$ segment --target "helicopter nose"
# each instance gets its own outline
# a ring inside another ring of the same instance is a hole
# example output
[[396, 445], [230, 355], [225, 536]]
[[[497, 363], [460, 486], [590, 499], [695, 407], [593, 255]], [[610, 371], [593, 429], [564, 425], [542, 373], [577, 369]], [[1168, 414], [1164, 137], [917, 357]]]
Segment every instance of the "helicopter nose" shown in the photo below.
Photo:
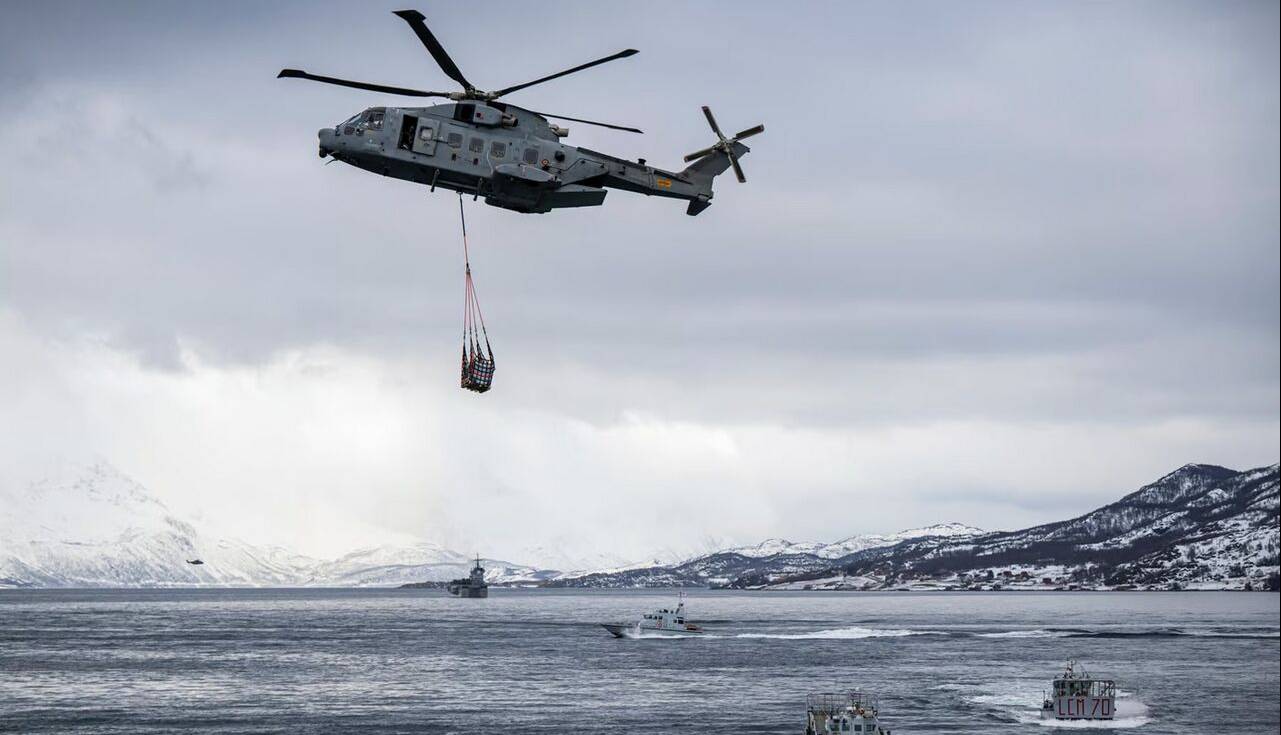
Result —
[[322, 158], [326, 157], [335, 149], [335, 132], [333, 128], [323, 128], [318, 131], [319, 145], [319, 156]]

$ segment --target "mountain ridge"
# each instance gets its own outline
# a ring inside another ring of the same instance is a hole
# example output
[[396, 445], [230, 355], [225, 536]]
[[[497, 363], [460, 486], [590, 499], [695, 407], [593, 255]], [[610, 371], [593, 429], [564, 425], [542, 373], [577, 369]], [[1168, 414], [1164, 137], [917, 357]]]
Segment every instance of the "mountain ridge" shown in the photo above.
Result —
[[1113, 502], [1073, 518], [1014, 531], [952, 536], [924, 536], [859, 550], [833, 560], [795, 547], [781, 547], [778, 554], [754, 557], [732, 549], [671, 566], [556, 580], [559, 586], [629, 587], [705, 585], [746, 589], [1232, 589], [1278, 588], [1278, 464], [1238, 472], [1218, 465], [1188, 464]]
[[[754, 545], [730, 546], [673, 562], [651, 561], [589, 571], [566, 571], [484, 558], [490, 584], [565, 587], [709, 586], [739, 588], [847, 589], [1094, 588], [1240, 588], [1274, 585], [1277, 566], [1278, 464], [1240, 472], [1215, 465], [1187, 464], [1117, 500], [1076, 517], [1013, 531], [987, 531], [953, 521], [889, 534], [860, 534], [828, 543], [766, 539]], [[261, 546], [205, 535], [196, 525], [176, 516], [147, 489], [102, 460], [63, 468], [22, 488], [0, 488], [0, 586], [383, 586], [442, 581], [467, 574], [474, 558], [428, 541], [357, 549], [333, 559], [317, 559], [277, 546]], [[199, 557], [203, 565], [188, 565], [185, 560]]]

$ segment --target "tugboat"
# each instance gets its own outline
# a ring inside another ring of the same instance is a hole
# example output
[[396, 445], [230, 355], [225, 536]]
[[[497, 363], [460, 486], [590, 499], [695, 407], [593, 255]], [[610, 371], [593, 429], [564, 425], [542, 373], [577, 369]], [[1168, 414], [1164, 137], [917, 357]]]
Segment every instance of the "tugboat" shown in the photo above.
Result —
[[1077, 670], [1077, 662], [1069, 659], [1064, 674], [1053, 680], [1051, 696], [1045, 698], [1041, 710], [1041, 719], [1070, 720], [1114, 720], [1116, 686], [1114, 680], [1093, 678], [1083, 669]]
[[480, 557], [477, 556], [475, 566], [471, 569], [469, 577], [452, 580], [447, 584], [447, 589], [450, 594], [463, 598], [488, 598], [488, 586], [484, 578], [485, 570], [481, 565]]
[[879, 702], [877, 697], [855, 690], [843, 694], [817, 693], [807, 695], [807, 714], [806, 735], [826, 735], [832, 733], [863, 733], [867, 735], [890, 735], [891, 731], [881, 725], [878, 718]]
[[684, 597], [683, 592], [675, 609], [660, 609], [652, 613], [644, 615], [640, 621], [624, 623], [600, 623], [604, 628], [617, 638], [638, 637], [646, 631], [672, 635], [693, 636], [705, 633], [701, 626], [686, 621], [684, 614]]

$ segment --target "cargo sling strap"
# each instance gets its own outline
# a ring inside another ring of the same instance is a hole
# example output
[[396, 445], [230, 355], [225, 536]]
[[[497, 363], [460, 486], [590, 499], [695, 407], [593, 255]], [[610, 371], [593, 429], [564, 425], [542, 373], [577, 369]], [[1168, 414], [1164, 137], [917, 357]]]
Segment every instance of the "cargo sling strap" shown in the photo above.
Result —
[[482, 312], [477, 298], [470, 267], [463, 200], [460, 193], [459, 202], [465, 265], [465, 307], [464, 312], [461, 375], [461, 387], [479, 393], [486, 392], [491, 388], [495, 369], [494, 355], [489, 343]]

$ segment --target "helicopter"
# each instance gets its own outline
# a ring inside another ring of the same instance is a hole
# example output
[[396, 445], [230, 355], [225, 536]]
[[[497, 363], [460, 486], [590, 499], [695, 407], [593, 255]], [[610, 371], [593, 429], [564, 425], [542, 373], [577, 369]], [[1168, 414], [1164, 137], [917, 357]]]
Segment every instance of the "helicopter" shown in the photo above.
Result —
[[312, 74], [298, 69], [282, 69], [276, 78], [296, 78], [400, 96], [449, 99], [449, 103], [423, 107], [371, 107], [338, 124], [318, 130], [320, 156], [385, 176], [481, 197], [489, 205], [524, 213], [545, 213], [558, 208], [601, 206], [609, 188], [688, 201], [686, 213], [695, 216], [711, 205], [713, 179], [731, 167], [740, 183], [747, 180], [738, 159], [751, 150], [739, 141], [765, 131], [760, 124], [728, 137], [723, 134], [708, 106], [701, 108], [717, 140], [712, 145], [683, 157], [689, 165], [679, 173], [649, 166], [643, 158], [634, 161], [562, 143], [569, 130], [548, 120], [569, 121], [640, 134], [637, 128], [538, 112], [499, 100], [510, 93], [638, 53], [632, 48], [524, 83], [490, 91], [479, 90], [465, 76], [427, 26], [422, 12], [404, 9], [393, 13], [407, 23], [446, 75], [462, 86], [462, 91], [442, 92], [368, 83]]

